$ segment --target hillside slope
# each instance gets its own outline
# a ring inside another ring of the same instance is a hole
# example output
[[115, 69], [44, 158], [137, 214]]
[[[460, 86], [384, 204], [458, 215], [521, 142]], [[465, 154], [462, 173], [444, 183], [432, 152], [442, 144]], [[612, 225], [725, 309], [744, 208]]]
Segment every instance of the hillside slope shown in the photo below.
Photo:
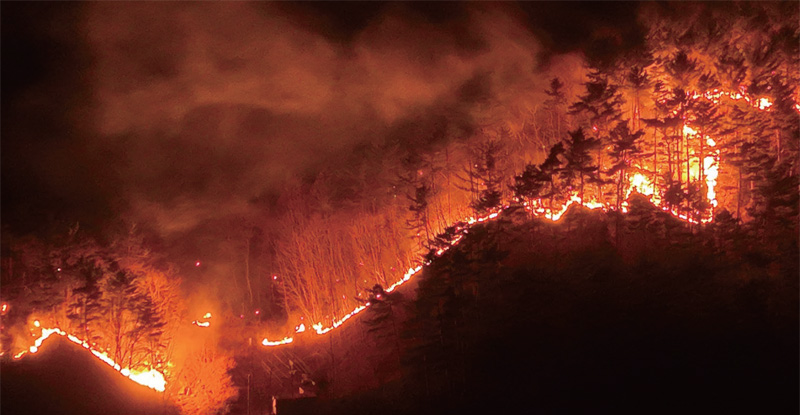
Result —
[[[381, 370], [367, 383], [373, 386], [367, 391], [341, 385], [330, 389], [352, 393], [333, 393], [295, 413], [593, 413], [610, 410], [616, 413], [717, 412], [744, 413], [798, 413], [798, 266], [796, 234], [776, 235], [766, 245], [740, 227], [723, 223], [694, 230], [653, 210], [635, 211], [623, 218], [594, 212], [573, 212], [558, 224], [512, 217], [472, 229], [462, 243], [431, 264], [420, 277], [416, 300], [406, 297], [404, 311], [391, 317], [372, 306], [362, 318], [373, 320], [368, 334], [347, 344], [336, 344], [339, 355], [360, 356], [365, 365]], [[359, 383], [339, 365], [335, 382]]]
[[54, 336], [44, 343], [40, 351], [35, 355], [28, 356], [18, 361], [3, 361], [2, 366], [0, 412], [4, 415], [25, 415], [29, 414], [44, 415], [165, 415], [177, 413], [162, 394], [134, 383], [92, 356], [84, 349], [58, 336]]

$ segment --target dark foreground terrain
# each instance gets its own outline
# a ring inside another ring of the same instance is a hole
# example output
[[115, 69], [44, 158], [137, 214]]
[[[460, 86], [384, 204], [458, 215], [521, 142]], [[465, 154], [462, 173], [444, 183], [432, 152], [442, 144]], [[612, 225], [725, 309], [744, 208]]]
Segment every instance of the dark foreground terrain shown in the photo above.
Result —
[[38, 353], [13, 362], [3, 361], [1, 377], [0, 413], [4, 415], [169, 415], [177, 413], [160, 393], [134, 383], [92, 356], [85, 349], [57, 336], [46, 341]]
[[[596, 413], [798, 413], [798, 266], [796, 234], [746, 229], [729, 222], [693, 230], [656, 212], [644, 210], [621, 219], [593, 213], [574, 214], [559, 224], [510, 220], [474, 229], [460, 245], [434, 261], [420, 278], [416, 299], [392, 299], [372, 307], [359, 322], [370, 334], [374, 348], [367, 354], [383, 383], [379, 388], [344, 395], [321, 390], [318, 398], [281, 402], [279, 413], [293, 414]], [[341, 362], [333, 382], [357, 382], [356, 376], [348, 376]]]

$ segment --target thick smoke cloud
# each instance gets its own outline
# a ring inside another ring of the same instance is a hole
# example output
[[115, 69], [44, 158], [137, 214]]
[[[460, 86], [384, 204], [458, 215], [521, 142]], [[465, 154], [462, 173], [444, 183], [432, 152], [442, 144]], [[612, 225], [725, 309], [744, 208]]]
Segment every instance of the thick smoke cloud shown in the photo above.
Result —
[[[464, 85], [480, 77], [491, 91], [504, 90], [529, 80], [536, 69], [537, 44], [530, 32], [504, 10], [497, 7], [470, 7], [460, 25], [438, 25], [402, 6], [386, 7], [346, 43], [334, 41], [297, 24], [274, 6], [248, 3], [154, 4], [144, 3], [119, 5], [97, 3], [87, 9], [84, 24], [92, 60], [91, 87], [100, 146], [123, 161], [118, 168], [133, 218], [150, 220], [162, 232], [184, 231], [221, 215], [244, 215], [252, 200], [281, 188], [287, 181], [309, 174], [330, 162], [331, 155], [344, 154], [364, 142], [381, 142], [415, 117], [455, 102]], [[469, 118], [469, 110], [458, 114]]]

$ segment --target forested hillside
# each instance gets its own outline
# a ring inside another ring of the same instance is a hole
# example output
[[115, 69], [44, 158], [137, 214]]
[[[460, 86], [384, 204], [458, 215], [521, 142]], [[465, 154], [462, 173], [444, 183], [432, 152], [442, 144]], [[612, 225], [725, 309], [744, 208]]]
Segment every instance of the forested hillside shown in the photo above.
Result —
[[[775, 240], [782, 248], [760, 246], [737, 225], [720, 221], [691, 234], [685, 224], [643, 203], [623, 217], [574, 209], [558, 225], [542, 220], [520, 221], [510, 215], [472, 230], [460, 244], [432, 262], [421, 277], [416, 298], [388, 296], [386, 301], [369, 309], [361, 321], [377, 339], [377, 359], [402, 375], [383, 375], [392, 381], [367, 393], [323, 402], [317, 409], [358, 413], [435, 413], [497, 411], [569, 412], [664, 413], [684, 412], [789, 413], [797, 412], [798, 318], [798, 257], [796, 239]], [[399, 349], [402, 357], [399, 363], [394, 357]]]
[[161, 393], [185, 414], [268, 411], [272, 401], [316, 396], [322, 404], [315, 412], [436, 413], [523, 406], [534, 412], [590, 412], [596, 408], [637, 412], [796, 411], [800, 200], [800, 6], [797, 2], [617, 3], [390, 3], [325, 6], [318, 3], [211, 3], [147, 3], [3, 4], [4, 61], [14, 64], [4, 73], [0, 356], [6, 362], [33, 360], [45, 341], [67, 339], [124, 376]]

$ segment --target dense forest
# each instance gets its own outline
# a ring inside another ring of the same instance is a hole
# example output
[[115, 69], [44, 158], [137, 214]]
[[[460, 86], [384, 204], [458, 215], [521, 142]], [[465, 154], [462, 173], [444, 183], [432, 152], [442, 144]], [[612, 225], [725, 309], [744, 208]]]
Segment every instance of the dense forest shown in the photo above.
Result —
[[[365, 324], [386, 369], [386, 388], [352, 401], [366, 411], [390, 401], [402, 413], [438, 413], [477, 404], [491, 408], [523, 402], [543, 410], [623, 406], [650, 412], [654, 406], [686, 411], [694, 398], [713, 411], [721, 400], [725, 409], [780, 409], [796, 404], [798, 235], [800, 130], [800, 32], [797, 3], [645, 4], [639, 8], [639, 24], [646, 29], [643, 45], [614, 53], [586, 53], [569, 73], [510, 71], [477, 75], [459, 87], [442, 112], [421, 113], [383, 138], [360, 145], [343, 159], [348, 168], [330, 168], [288, 181], [279, 195], [258, 202], [261, 215], [238, 222], [219, 249], [238, 259], [236, 271], [219, 283], [235, 287], [222, 298], [203, 299], [215, 311], [208, 334], [198, 334], [197, 282], [160, 251], [158, 232], [120, 218], [114, 229], [85, 233], [77, 223], [43, 236], [2, 232], [2, 353], [9, 358], [29, 348], [39, 327], [59, 327], [102, 351], [125, 369], [163, 373], [167, 394], [188, 414], [224, 412], [250, 382], [255, 358], [253, 344], [337, 326], [354, 308], [370, 305], [357, 324]], [[383, 291], [419, 264], [424, 266], [415, 295]], [[286, 379], [317, 373], [297, 356], [276, 370]]]
[[431, 263], [422, 276], [415, 300], [399, 302], [409, 310], [393, 332], [392, 315], [372, 308], [365, 319], [382, 321], [381, 351], [388, 356], [401, 348], [401, 364], [385, 356], [385, 363], [403, 373], [399, 381], [348, 404], [364, 412], [384, 413], [378, 402], [391, 402], [389, 413], [435, 413], [480, 410], [515, 410], [587, 412], [606, 409], [626, 413], [688, 411], [708, 411], [792, 413], [797, 410], [798, 287], [799, 259], [796, 238], [780, 239], [783, 248], [763, 247], [729, 217], [693, 233], [683, 224], [640, 199], [632, 201], [631, 211], [622, 217], [577, 209], [569, 211], [561, 224], [538, 220], [518, 222], [510, 216], [472, 230], [459, 245]]

